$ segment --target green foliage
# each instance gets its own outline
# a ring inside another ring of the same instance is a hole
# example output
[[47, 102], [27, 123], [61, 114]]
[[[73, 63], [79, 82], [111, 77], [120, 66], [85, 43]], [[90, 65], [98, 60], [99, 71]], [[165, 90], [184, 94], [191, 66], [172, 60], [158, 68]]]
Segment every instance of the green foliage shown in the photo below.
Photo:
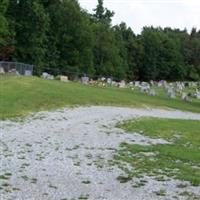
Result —
[[200, 31], [193, 29], [190, 35], [186, 30], [182, 31], [178, 29], [145, 27], [140, 35], [135, 35], [131, 28], [127, 27], [125, 23], [121, 23], [120, 25], [112, 26], [112, 22], [113, 12], [104, 7], [103, 0], [98, 0], [98, 5], [94, 10], [94, 14], [90, 14], [81, 8], [77, 0], [47, 0], [43, 1], [39, 0], [0, 0], [0, 60], [10, 60], [34, 64], [37, 66], [36, 71], [37, 76], [43, 71], [47, 71], [55, 75], [60, 73], [65, 74], [72, 78], [82, 74], [86, 74], [92, 78], [96, 78], [100, 76], [112, 77], [116, 80], [159, 80], [163, 79], [170, 80], [200, 80]]
[[39, 66], [43, 65], [45, 61], [45, 57], [47, 49], [46, 45], [47, 39], [46, 33], [47, 33], [49, 25], [49, 19], [48, 15], [45, 11], [43, 6], [39, 0], [22, 0], [18, 1], [11, 1], [10, 5], [9, 12], [15, 31], [15, 51], [13, 56], [13, 60], [17, 60], [22, 62], [34, 64]]
[[93, 15], [93, 19], [98, 22], [105, 23], [109, 23], [113, 20], [111, 19], [114, 15], [114, 12], [109, 10], [105, 8], [104, 9], [103, 0], [98, 0], [98, 4], [96, 8], [95, 10], [94, 8], [95, 14]]
[[9, 4], [9, 0], [0, 0], [0, 60], [7, 60], [9, 57], [11, 52], [13, 51], [11, 35], [12, 35], [12, 32], [9, 25], [9, 20], [6, 16], [7, 11]]
[[[133, 177], [137, 174], [142, 174], [153, 175], [154, 177], [163, 176], [168, 176], [176, 178], [181, 180], [190, 181], [192, 185], [196, 186], [200, 185], [200, 164], [199, 146], [200, 140], [200, 125], [199, 121], [191, 120], [165, 119], [151, 118], [142, 118], [140, 119], [126, 122], [118, 126], [130, 132], [141, 132], [139, 133], [154, 138], [162, 138], [166, 140], [171, 142], [171, 144], [153, 145], [141, 146], [143, 145], [122, 144], [122, 148], [116, 156], [117, 160], [128, 162], [134, 166], [134, 172], [129, 172], [129, 177]], [[153, 153], [152, 156], [146, 153]]]
[[48, 58], [50, 63], [49, 67], [54, 68], [59, 68], [64, 71], [69, 70], [75, 72], [79, 72], [91, 73], [93, 72], [91, 68], [93, 63], [93, 56], [92, 51], [93, 43], [93, 37], [89, 19], [87, 13], [81, 11], [79, 6], [76, 1], [68, 1], [66, 0], [61, 2], [54, 2], [49, 4], [47, 9], [51, 20], [50, 31], [48, 35], [49, 39], [48, 47], [49, 45]]

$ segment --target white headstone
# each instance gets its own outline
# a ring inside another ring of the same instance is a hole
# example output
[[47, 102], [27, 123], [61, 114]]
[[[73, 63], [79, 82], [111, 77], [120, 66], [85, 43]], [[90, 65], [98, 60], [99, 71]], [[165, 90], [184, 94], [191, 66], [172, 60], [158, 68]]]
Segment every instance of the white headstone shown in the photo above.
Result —
[[43, 72], [41, 77], [44, 79], [53, 80], [54, 80], [54, 76], [47, 73], [48, 72]]
[[25, 76], [32, 76], [32, 71], [30, 70], [25, 70]]
[[111, 78], [107, 78], [107, 83], [110, 87], [112, 84], [112, 79]]
[[183, 101], [188, 101], [189, 99], [188, 100], [188, 95], [186, 93], [182, 93], [182, 97], [181, 97]]
[[2, 67], [0, 67], [0, 74], [5, 74], [4, 68]]
[[124, 80], [122, 80], [119, 84], [119, 88], [125, 88], [126, 84]]
[[200, 99], [200, 91], [196, 90], [196, 94], [195, 95], [197, 99]]
[[89, 81], [89, 77], [83, 76], [85, 77], [81, 77], [81, 80], [82, 84], [86, 84], [87, 85]]
[[176, 98], [176, 95], [173, 89], [171, 88], [170, 87], [167, 91], [168, 97], [171, 98]]
[[154, 89], [150, 89], [149, 94], [151, 96], [156, 96], [156, 93]]

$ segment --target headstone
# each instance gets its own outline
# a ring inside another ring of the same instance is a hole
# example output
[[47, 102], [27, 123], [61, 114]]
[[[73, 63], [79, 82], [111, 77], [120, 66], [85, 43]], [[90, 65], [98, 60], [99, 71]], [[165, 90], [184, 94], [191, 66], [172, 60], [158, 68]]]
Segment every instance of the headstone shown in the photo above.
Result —
[[62, 76], [64, 75], [60, 76], [60, 81], [63, 82], [69, 82], [68, 76]]
[[47, 72], [43, 72], [41, 77], [45, 79], [47, 79], [47, 78], [49, 75]]
[[44, 79], [53, 80], [54, 80], [54, 76], [47, 73], [48, 72], [43, 72], [41, 77]]
[[112, 86], [112, 79], [111, 78], [107, 78], [107, 84], [110, 86]]
[[84, 76], [82, 77], [81, 78], [81, 83], [87, 85], [89, 81], [89, 77]]
[[182, 93], [182, 97], [181, 97], [183, 101], [189, 101], [189, 98], [187, 94], [186, 93]]
[[102, 76], [101, 81], [105, 81], [106, 79], [107, 78], [103, 77]]
[[124, 80], [122, 80], [119, 84], [119, 88], [125, 88], [126, 84]]
[[140, 86], [140, 92], [144, 93], [148, 93], [149, 89], [149, 87], [147, 86]]
[[112, 86], [117, 87], [118, 85], [118, 83], [116, 81], [112, 81]]
[[184, 83], [178, 82], [176, 82], [176, 88], [180, 91], [182, 91], [184, 88]]
[[170, 87], [167, 91], [168, 97], [174, 99], [172, 98], [176, 98], [176, 95], [173, 89], [171, 88]]
[[4, 68], [2, 67], [0, 67], [0, 75], [6, 74], [5, 73]]
[[53, 75], [49, 75], [47, 79], [50, 80], [54, 80], [54, 76]]
[[129, 86], [132, 87], [134, 86], [133, 82], [129, 82]]
[[162, 80], [163, 86], [167, 85], [167, 81], [163, 80], [163, 82]]
[[197, 99], [200, 99], [200, 91], [196, 90], [196, 94], [195, 95]]
[[152, 79], [150, 82], [151, 86], [154, 86], [154, 81]]
[[140, 86], [140, 82], [139, 81], [135, 81], [135, 87], [139, 87]]
[[148, 94], [151, 96], [156, 96], [156, 93], [154, 89], [150, 89]]
[[162, 87], [163, 85], [162, 81], [159, 81], [157, 84], [158, 87]]
[[27, 76], [32, 76], [32, 71], [30, 70], [25, 70], [25, 71], [24, 75]]
[[11, 68], [8, 72], [8, 74], [13, 75], [20, 75], [18, 71], [14, 68], [12, 70]]

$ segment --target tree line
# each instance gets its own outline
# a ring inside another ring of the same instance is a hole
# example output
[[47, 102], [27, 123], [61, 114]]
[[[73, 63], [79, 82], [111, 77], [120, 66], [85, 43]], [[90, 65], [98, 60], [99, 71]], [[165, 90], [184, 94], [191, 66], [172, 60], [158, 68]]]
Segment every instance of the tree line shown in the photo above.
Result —
[[140, 35], [134, 34], [133, 30], [123, 22], [121, 24], [113, 26], [112, 23], [113, 12], [104, 7], [103, 0], [98, 0], [98, 5], [94, 10], [94, 14], [90, 14], [85, 10], [81, 8], [78, 0], [0, 0], [0, 60], [23, 62], [36, 65], [36, 73], [39, 74], [47, 69], [52, 71], [54, 75], [64, 72], [71, 72], [74, 76], [82, 74], [86, 74], [94, 78], [99, 76], [112, 77], [119, 80], [160, 80], [162, 79], [171, 81], [178, 80], [192, 80], [196, 81], [200, 80], [200, 31], [195, 28], [189, 33], [185, 30], [155, 27], [144, 27]]

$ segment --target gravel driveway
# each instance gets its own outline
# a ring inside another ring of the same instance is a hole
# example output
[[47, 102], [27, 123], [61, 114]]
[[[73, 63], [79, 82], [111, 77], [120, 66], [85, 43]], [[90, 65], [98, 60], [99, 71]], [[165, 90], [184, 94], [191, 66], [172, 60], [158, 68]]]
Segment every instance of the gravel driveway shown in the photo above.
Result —
[[[112, 200], [146, 200], [150, 199], [154, 200], [159, 199], [186, 199], [186, 197], [177, 194], [186, 190], [200, 196], [200, 187], [193, 187], [181, 188], [175, 187], [181, 182], [176, 180], [172, 180], [161, 182], [154, 180], [150, 177], [146, 177], [147, 182], [144, 187], [136, 188], [131, 187], [135, 180], [125, 183], [121, 183], [115, 178], [124, 173], [117, 166], [113, 166], [109, 164], [115, 151], [122, 142], [130, 142], [138, 144], [166, 143], [166, 141], [159, 139], [152, 139], [136, 133], [132, 134], [126, 133], [122, 130], [114, 127], [116, 123], [123, 120], [143, 116], [148, 116], [168, 118], [193, 119], [200, 119], [200, 114], [189, 113], [178, 111], [170, 111], [155, 109], [136, 109], [112, 107], [82, 107], [70, 109], [70, 108], [59, 110], [52, 112], [41, 112], [27, 118], [21, 122], [1, 121], [0, 126], [1, 130], [0, 139], [0, 157], [1, 161], [0, 170], [0, 191], [2, 200], [14, 199], [21, 200], [69, 200], [88, 199], [95, 200], [99, 199]], [[158, 196], [155, 191], [166, 189], [167, 196]]]

